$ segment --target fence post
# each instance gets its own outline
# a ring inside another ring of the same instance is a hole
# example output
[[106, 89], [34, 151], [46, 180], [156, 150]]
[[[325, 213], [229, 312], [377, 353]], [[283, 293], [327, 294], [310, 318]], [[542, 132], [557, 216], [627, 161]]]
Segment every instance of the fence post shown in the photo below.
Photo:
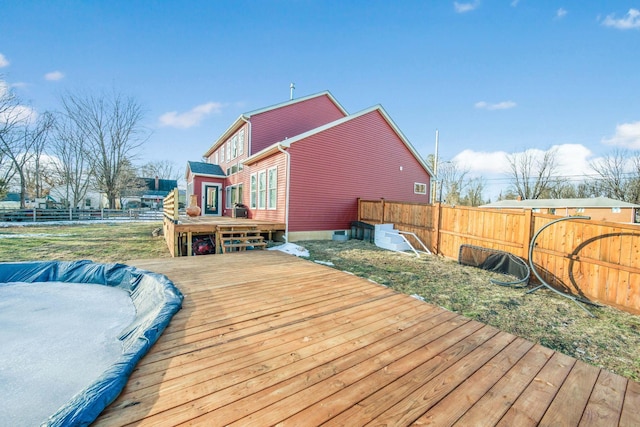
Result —
[[434, 254], [438, 255], [440, 250], [439, 244], [440, 242], [440, 230], [441, 226], [440, 222], [441, 216], [441, 203], [436, 203], [432, 205], [434, 210], [433, 215], [433, 227], [434, 229], [432, 241], [433, 249]]
[[380, 223], [383, 224], [385, 223], [385, 199], [383, 198], [381, 198], [381, 219]]
[[37, 220], [37, 209], [35, 206], [33, 209], [33, 222], [36, 222]]
[[534, 222], [533, 209], [526, 209], [524, 212], [524, 218], [522, 242], [523, 243], [522, 254], [519, 255], [524, 259], [528, 261], [528, 249], [530, 245], [533, 233], [533, 229], [535, 224]]
[[73, 213], [71, 205], [69, 208], [69, 220], [72, 221], [73, 219]]

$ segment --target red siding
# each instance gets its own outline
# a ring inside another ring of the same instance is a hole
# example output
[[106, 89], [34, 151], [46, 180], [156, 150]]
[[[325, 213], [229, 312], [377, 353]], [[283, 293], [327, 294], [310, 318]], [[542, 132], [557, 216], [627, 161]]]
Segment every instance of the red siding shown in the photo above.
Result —
[[251, 139], [251, 154], [254, 154], [275, 143], [293, 137], [310, 130], [344, 117], [344, 113], [336, 106], [328, 96], [324, 95], [258, 114], [250, 117], [252, 134]]
[[[224, 189], [224, 178], [215, 178], [196, 175], [190, 175], [193, 179], [193, 191], [198, 197], [198, 205], [201, 209], [203, 206], [203, 202], [202, 183], [210, 183], [221, 184], [223, 191]], [[187, 199], [186, 202], [188, 207], [190, 201], [189, 199], [190, 195], [187, 195]], [[223, 200], [224, 198], [224, 190], [223, 192]]]
[[[291, 183], [289, 225], [289, 231], [311, 231], [345, 229], [350, 228], [350, 221], [357, 219], [357, 198], [374, 199], [383, 198], [398, 201], [429, 203], [429, 175], [377, 110], [366, 114], [292, 144], [291, 149]], [[427, 195], [414, 194], [414, 182], [427, 183]]]

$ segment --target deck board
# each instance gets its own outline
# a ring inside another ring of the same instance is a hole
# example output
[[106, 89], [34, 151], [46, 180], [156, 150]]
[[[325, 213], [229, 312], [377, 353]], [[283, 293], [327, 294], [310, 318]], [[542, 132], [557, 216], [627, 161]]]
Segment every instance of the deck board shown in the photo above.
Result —
[[637, 407], [640, 397], [638, 384], [517, 337], [354, 276], [292, 256], [268, 251], [256, 251], [219, 255], [129, 262], [141, 268], [167, 275], [185, 294], [184, 304], [150, 352], [139, 363], [120, 396], [98, 417], [97, 426], [254, 425], [310, 426], [322, 424], [351, 426], [370, 425], [555, 425], [633, 425], [638, 423]]

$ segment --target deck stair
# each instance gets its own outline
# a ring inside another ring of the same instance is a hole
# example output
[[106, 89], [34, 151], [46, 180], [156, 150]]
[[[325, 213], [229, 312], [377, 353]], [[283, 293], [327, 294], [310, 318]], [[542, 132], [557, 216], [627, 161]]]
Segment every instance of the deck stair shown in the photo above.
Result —
[[217, 234], [218, 243], [221, 253], [225, 253], [237, 251], [243, 251], [249, 249], [264, 249], [266, 244], [260, 230], [254, 226], [218, 226]]
[[[376, 224], [374, 232], [374, 243], [379, 247], [385, 249], [404, 253], [411, 250], [418, 257], [420, 257], [419, 251], [430, 255], [431, 253], [429, 250], [419, 238], [414, 233], [397, 230], [395, 229], [393, 224]], [[404, 235], [410, 235], [417, 241], [422, 248], [417, 250]]]
[[412, 249], [404, 237], [399, 234], [398, 230], [394, 229], [394, 224], [377, 224], [375, 227], [375, 242], [376, 246], [389, 250], [402, 252], [411, 250]]

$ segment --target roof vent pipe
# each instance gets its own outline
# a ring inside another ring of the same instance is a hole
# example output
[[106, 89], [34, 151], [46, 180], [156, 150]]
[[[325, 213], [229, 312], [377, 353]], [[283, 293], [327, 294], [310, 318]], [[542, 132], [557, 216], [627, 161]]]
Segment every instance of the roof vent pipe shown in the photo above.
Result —
[[290, 100], [293, 100], [294, 97], [295, 83], [292, 82], [290, 85]]

